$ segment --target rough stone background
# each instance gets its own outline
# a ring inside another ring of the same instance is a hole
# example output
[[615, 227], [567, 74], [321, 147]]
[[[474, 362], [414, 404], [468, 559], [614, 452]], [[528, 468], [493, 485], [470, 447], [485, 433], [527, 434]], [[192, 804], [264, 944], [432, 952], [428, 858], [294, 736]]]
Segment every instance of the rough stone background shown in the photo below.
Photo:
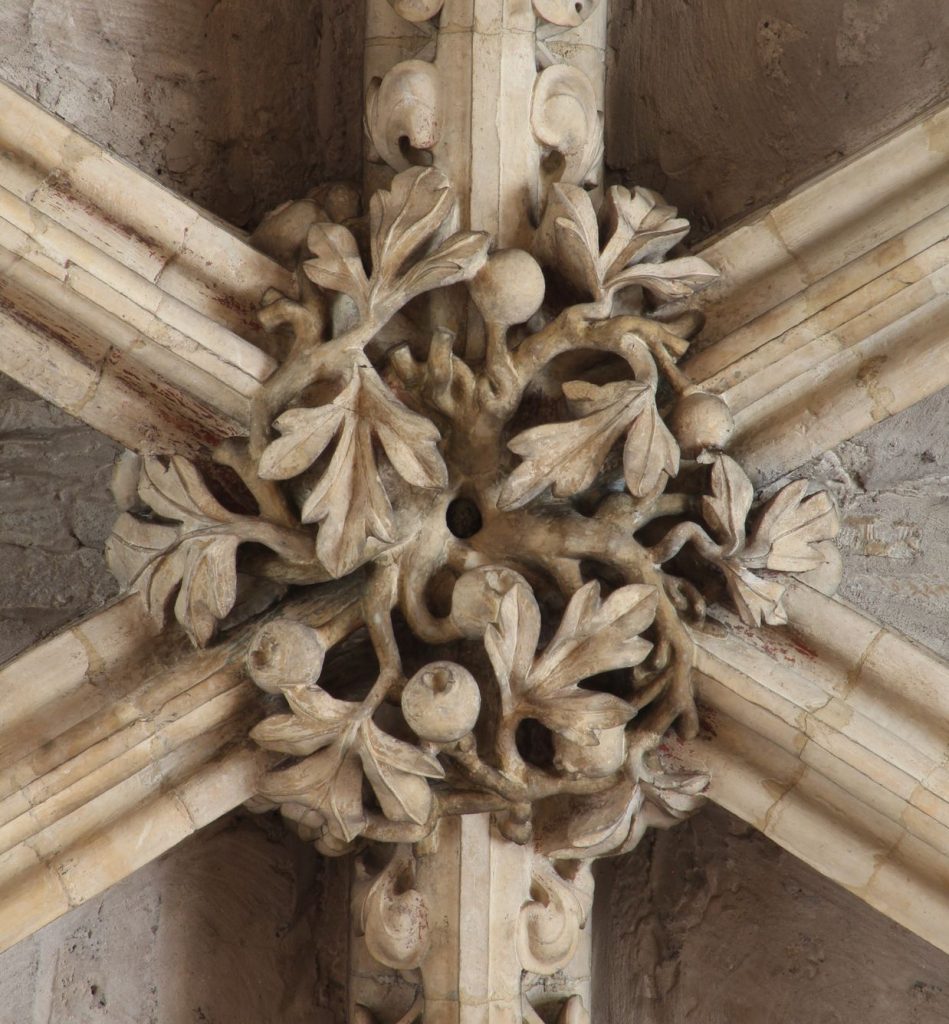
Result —
[[[0, 74], [130, 161], [239, 226], [252, 226], [264, 210], [328, 177], [358, 175], [361, 117], [358, 91], [361, 1], [296, 0], [1, 0]], [[622, 179], [664, 189], [707, 233], [864, 145], [945, 97], [949, 75], [949, 4], [930, 0], [614, 0], [608, 159]], [[949, 960], [722, 813], [713, 811], [601, 869], [607, 910], [598, 963], [609, 1024], [935, 1024], [949, 1019]], [[0, 957], [0, 1024], [316, 1024], [338, 1018], [343, 963], [338, 933], [343, 887], [302, 847], [239, 817], [207, 830], [117, 887]], [[114, 514], [106, 488], [115, 447], [6, 380], [0, 383], [0, 659], [107, 599], [114, 589], [100, 553]], [[938, 395], [816, 460], [805, 472], [834, 488], [844, 510], [845, 597], [943, 654], [949, 654], [944, 622], [949, 561], [949, 431], [949, 397]]]
[[0, 955], [0, 1024], [336, 1024], [344, 1020], [345, 936], [340, 930], [338, 862], [316, 858], [309, 846], [295, 839], [278, 822], [237, 814], [204, 830], [113, 888]]
[[844, 156], [852, 154], [949, 95], [949, 4], [942, 0], [613, 0], [610, 40], [612, 60], [608, 82], [607, 161], [622, 180], [658, 189], [693, 221], [694, 239], [713, 232], [733, 219], [772, 200]]
[[340, 88], [339, 82], [361, 83], [361, 3], [320, 0], [249, 0], [4, 0], [0, 5], [0, 75], [55, 113], [144, 170], [239, 227], [254, 226], [264, 211], [327, 179], [358, 177], [362, 129], [360, 88]]
[[793, 858], [759, 833], [719, 809], [710, 809], [672, 831], [653, 833], [632, 854], [597, 866], [597, 910], [600, 924], [609, 924], [597, 936], [596, 963], [599, 977], [597, 1013], [605, 1024], [944, 1024], [949, 1018], [949, 958]]

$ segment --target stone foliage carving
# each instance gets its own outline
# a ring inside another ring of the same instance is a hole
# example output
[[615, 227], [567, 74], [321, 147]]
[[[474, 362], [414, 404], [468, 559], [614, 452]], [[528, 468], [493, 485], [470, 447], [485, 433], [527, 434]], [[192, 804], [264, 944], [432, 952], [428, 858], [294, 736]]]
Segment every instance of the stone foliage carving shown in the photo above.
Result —
[[[440, 815], [493, 810], [504, 835], [562, 857], [621, 848], [651, 815], [677, 813], [676, 800], [692, 801], [697, 783], [663, 777], [650, 753], [671, 725], [690, 737], [699, 726], [691, 685], [693, 629], [701, 627], [707, 596], [727, 592], [747, 625], [784, 622], [782, 572], [804, 572], [822, 565], [838, 524], [831, 498], [796, 481], [756, 508], [753, 486], [725, 450], [733, 424], [722, 400], [696, 389], [677, 367], [695, 318], [663, 314], [667, 301], [686, 297], [714, 277], [699, 257], [666, 258], [688, 226], [651, 191], [612, 188], [598, 217], [587, 192], [557, 184], [537, 235], [536, 257], [517, 250], [494, 252], [482, 232], [452, 232], [453, 189], [437, 169], [412, 167], [372, 199], [362, 249], [354, 225], [319, 222], [308, 228], [299, 299], [272, 295], [263, 318], [287, 348], [282, 362], [258, 397], [252, 436], [220, 451], [256, 504], [256, 513], [237, 512], [186, 459], [144, 461], [138, 494], [152, 517], [123, 514], [110, 544], [111, 564], [128, 585], [140, 589], [156, 618], [172, 612], [199, 645], [232, 610], [245, 574], [299, 586], [363, 573], [363, 596], [349, 629], [334, 637], [280, 618], [263, 626], [247, 660], [252, 678], [286, 704], [253, 730], [257, 742], [292, 759], [263, 782], [262, 793], [334, 853], [361, 837], [410, 842], [429, 834]], [[367, 632], [379, 669], [362, 693], [321, 688], [322, 667], [346, 632], [359, 627]], [[485, 327], [485, 358], [465, 359], [444, 300], [463, 282]], [[410, 650], [396, 636], [402, 622], [415, 637]]]
[[[439, 167], [451, 139], [483, 136], [491, 105], [445, 95], [450, 70], [439, 64], [439, 19], [465, 13], [459, 3], [389, 0], [395, 13], [418, 28], [422, 50], [369, 83], [366, 122], [373, 156], [396, 172], [361, 217], [352, 190], [329, 187], [273, 213], [254, 240], [294, 275], [295, 288], [268, 291], [260, 317], [278, 367], [254, 395], [249, 435], [219, 445], [213, 466], [149, 457], [109, 545], [109, 562], [159, 624], [173, 615], [199, 647], [207, 644], [250, 604], [297, 586], [337, 591], [343, 579], [358, 597], [320, 627], [274, 613], [257, 631], [246, 656], [247, 673], [267, 697], [268, 714], [250, 732], [257, 745], [280, 756], [260, 783], [258, 807], [275, 807], [325, 854], [359, 851], [353, 893], [353, 1019], [391, 1024], [468, 1020], [489, 1002], [502, 1019], [580, 1024], [588, 1019], [590, 859], [631, 849], [649, 826], [669, 824], [696, 808], [707, 779], [669, 771], [658, 748], [670, 728], [691, 739], [700, 729], [693, 689], [694, 651], [709, 601], [729, 601], [747, 627], [786, 622], [784, 573], [805, 573], [833, 563], [837, 515], [831, 499], [798, 480], [762, 501], [728, 447], [736, 425], [724, 399], [695, 385], [678, 365], [702, 324], [687, 300], [717, 277], [704, 259], [675, 252], [689, 225], [649, 189], [610, 188], [597, 205], [585, 187], [597, 185], [603, 135], [594, 84], [553, 37], [582, 25], [597, 4], [548, 2], [493, 12], [538, 23], [533, 41], [522, 30], [499, 63], [533, 71], [508, 103], [494, 154], [515, 180], [481, 183], [490, 196], [477, 198], [473, 176], [454, 184]], [[486, 233], [457, 227], [482, 218], [530, 249], [501, 247]], [[463, 57], [473, 69], [493, 44], [478, 26]], [[461, 896], [484, 889], [486, 911], [465, 922]]]

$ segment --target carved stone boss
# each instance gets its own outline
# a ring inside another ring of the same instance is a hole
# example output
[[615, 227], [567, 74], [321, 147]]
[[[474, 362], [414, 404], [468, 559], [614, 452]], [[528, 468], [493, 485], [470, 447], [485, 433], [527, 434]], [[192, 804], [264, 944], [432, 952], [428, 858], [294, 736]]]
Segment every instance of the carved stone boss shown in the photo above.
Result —
[[[256, 398], [251, 435], [220, 446], [215, 468], [149, 457], [108, 547], [113, 569], [163, 623], [172, 613], [197, 645], [209, 644], [240, 602], [273, 603], [290, 587], [354, 586], [357, 599], [320, 629], [270, 613], [247, 656], [249, 675], [271, 697], [271, 712], [251, 733], [257, 744], [285, 756], [261, 782], [259, 808], [276, 808], [325, 854], [354, 853], [350, 1008], [353, 1021], [518, 1022], [589, 1020], [591, 859], [631, 849], [649, 825], [667, 825], [696, 807], [706, 780], [666, 769], [661, 738], [673, 727], [688, 738], [700, 728], [692, 687], [693, 643], [709, 600], [730, 600], [747, 626], [785, 622], [781, 573], [804, 573], [833, 588], [837, 514], [829, 497], [798, 480], [760, 502], [742, 469], [727, 453], [733, 418], [722, 399], [699, 390], [676, 365], [702, 326], [686, 300], [716, 276], [705, 261], [676, 251], [689, 226], [652, 191], [613, 187], [601, 193], [604, 5], [588, 0], [369, 0], [367, 128], [374, 186], [363, 217], [355, 190], [335, 185], [275, 211], [258, 230], [256, 242], [296, 272], [297, 294], [270, 293], [260, 315], [280, 364]], [[373, 669], [353, 672], [360, 637], [371, 646]]]

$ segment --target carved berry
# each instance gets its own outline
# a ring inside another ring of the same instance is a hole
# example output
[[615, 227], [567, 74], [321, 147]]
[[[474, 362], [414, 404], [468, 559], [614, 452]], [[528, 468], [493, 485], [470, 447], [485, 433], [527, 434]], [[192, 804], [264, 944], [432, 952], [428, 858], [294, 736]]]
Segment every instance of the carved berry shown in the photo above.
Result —
[[693, 457], [706, 449], [721, 449], [726, 446], [734, 430], [734, 419], [725, 401], [718, 396], [700, 391], [696, 391], [681, 397], [671, 414], [669, 425], [685, 457]]
[[540, 266], [532, 256], [522, 250], [507, 249], [498, 251], [492, 255], [470, 284], [471, 295], [485, 321], [508, 326], [525, 322], [537, 312], [544, 298], [545, 282]]
[[527, 587], [525, 579], [517, 572], [501, 566], [485, 566], [465, 573], [458, 579], [452, 593], [451, 622], [467, 636], [476, 637], [484, 633], [486, 626], [497, 619], [501, 601], [506, 593], [516, 585]]
[[408, 725], [420, 738], [436, 742], [451, 742], [461, 738], [471, 731], [476, 723], [480, 709], [481, 697], [477, 683], [471, 673], [456, 663], [442, 661], [426, 665], [409, 680], [402, 694], [402, 711]]
[[257, 633], [247, 655], [246, 662], [248, 670], [256, 685], [267, 692], [277, 693], [290, 686], [312, 685], [320, 678], [325, 654], [325, 648], [317, 632], [303, 623], [287, 619], [277, 619], [264, 625]]

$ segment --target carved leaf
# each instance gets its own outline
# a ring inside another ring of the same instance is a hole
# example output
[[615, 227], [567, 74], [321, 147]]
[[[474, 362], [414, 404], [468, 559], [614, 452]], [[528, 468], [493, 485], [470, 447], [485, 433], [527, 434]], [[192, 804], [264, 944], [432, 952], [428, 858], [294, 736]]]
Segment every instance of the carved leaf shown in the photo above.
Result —
[[[744, 471], [734, 460], [725, 455], [718, 454], [712, 457], [712, 470], [710, 476], [712, 496], [703, 496], [702, 502], [703, 516], [724, 544], [726, 557], [733, 555], [743, 546], [745, 539], [745, 523], [754, 498], [754, 487]], [[706, 458], [699, 461], [710, 461]]]
[[405, 302], [426, 291], [451, 285], [472, 278], [486, 262], [490, 236], [483, 232], [459, 232], [451, 237], [433, 252], [422, 259], [406, 272], [399, 285]]
[[627, 437], [623, 455], [624, 476], [629, 492], [637, 498], [651, 493], [659, 487], [664, 478], [675, 477], [679, 469], [680, 452], [677, 442], [660, 417], [654, 399], [650, 398], [634, 421]]
[[599, 254], [599, 230], [591, 198], [585, 189], [575, 185], [558, 183], [552, 187], [537, 238], [537, 253], [543, 263], [554, 266], [576, 287], [594, 297], [600, 297], [602, 283], [598, 268]]
[[540, 635], [541, 622], [540, 609], [529, 586], [525, 581], [509, 589], [501, 601], [497, 624], [492, 624], [486, 629], [484, 639], [486, 649], [500, 687], [505, 705], [509, 708], [512, 704], [512, 691], [521, 687], [530, 672]]
[[447, 218], [454, 204], [453, 195], [447, 178], [442, 172], [430, 167], [413, 167], [396, 175], [393, 179], [390, 191], [382, 190], [374, 194], [370, 202], [370, 237], [373, 273], [373, 290], [388, 293], [409, 257], [424, 244], [429, 242]]
[[690, 256], [658, 263], [639, 263], [616, 274], [609, 282], [610, 292], [634, 285], [642, 287], [664, 301], [669, 301], [690, 296], [711, 283], [718, 277], [718, 272], [700, 257]]
[[839, 530], [839, 518], [833, 498], [824, 490], [805, 498], [807, 481], [799, 480], [783, 488], [766, 505], [755, 529], [750, 543], [742, 560], [747, 565], [788, 572], [804, 572], [815, 568], [822, 564], [824, 558], [817, 545], [836, 537]]
[[[154, 566], [156, 559], [174, 545], [179, 537], [180, 531], [177, 527], [141, 521], [125, 511], [118, 517], [105, 547], [105, 556], [109, 568], [124, 589], [133, 586], [147, 566]], [[148, 582], [144, 581], [139, 586], [146, 586]]]
[[598, 583], [593, 580], [574, 593], [565, 611], [557, 632], [533, 667], [520, 690], [521, 702], [528, 714], [575, 743], [588, 746], [598, 744], [598, 731], [624, 725], [636, 712], [628, 703], [610, 694], [580, 689], [577, 684], [584, 679], [615, 669], [634, 667], [646, 657], [653, 646], [638, 635], [653, 622], [659, 598], [654, 586], [634, 585], [619, 588], [601, 603]]
[[776, 581], [760, 579], [733, 558], [721, 563], [727, 586], [741, 618], [749, 626], [760, 626], [762, 621], [770, 625], [778, 625], [787, 624], [788, 618], [783, 603], [785, 587]]
[[250, 734], [264, 748], [306, 757], [300, 764], [268, 775], [262, 793], [277, 802], [300, 802], [326, 816], [332, 832], [349, 843], [367, 824], [362, 802], [362, 775], [369, 781], [383, 812], [390, 820], [425, 823], [431, 811], [433, 797], [426, 778], [444, 778], [444, 771], [436, 758], [381, 731], [370, 719], [357, 720], [363, 705], [333, 698], [319, 687], [298, 685], [284, 689], [294, 714], [271, 716], [256, 726]]
[[255, 531], [256, 521], [227, 512], [211, 495], [194, 466], [182, 457], [174, 456], [166, 466], [156, 457], [144, 459], [138, 493], [159, 515], [182, 522], [180, 527], [144, 522], [126, 513], [120, 516], [106, 546], [107, 563], [127, 589], [141, 593], [148, 612], [159, 628], [164, 624], [169, 600], [177, 588], [178, 594], [174, 607], [175, 616], [195, 644], [202, 647], [211, 639], [217, 622], [231, 611], [237, 596], [236, 553], [241, 539]]
[[258, 469], [260, 476], [265, 479], [289, 479], [304, 472], [323, 452], [337, 432], [346, 412], [344, 402], [354, 396], [352, 383], [332, 404], [309, 409], [292, 409], [282, 414], [274, 423], [283, 436], [269, 445], [262, 454]]
[[236, 517], [221, 506], [208, 490], [196, 468], [185, 458], [177, 455], [171, 457], [165, 465], [159, 457], [150, 456], [143, 460], [139, 489], [140, 498], [158, 515], [190, 526], [232, 522]]
[[259, 784], [260, 793], [277, 804], [299, 803], [316, 811], [326, 819], [327, 827], [331, 834], [349, 843], [364, 831], [367, 824], [362, 798], [362, 767], [357, 754], [341, 745], [334, 745], [321, 750], [292, 767], [267, 774]]
[[307, 756], [333, 743], [352, 718], [358, 706], [351, 702], [341, 701], [331, 696], [319, 686], [291, 686], [283, 690], [293, 713], [270, 716], [255, 726], [251, 733], [256, 742], [266, 749], [302, 756]]
[[653, 622], [659, 597], [654, 586], [638, 584], [617, 588], [605, 601], [601, 601], [599, 583], [593, 580], [575, 592], [563, 614], [559, 628], [531, 673], [534, 693], [553, 691], [575, 681], [617, 668], [629, 667], [641, 663], [653, 646], [639, 636]]
[[286, 479], [305, 471], [326, 449], [338, 431], [339, 436], [330, 463], [301, 509], [302, 522], [321, 522], [316, 552], [329, 571], [339, 577], [358, 565], [370, 537], [392, 544], [392, 509], [378, 472], [372, 441], [374, 433], [396, 472], [410, 485], [433, 489], [447, 485], [447, 471], [437, 447], [439, 431], [428, 419], [412, 412], [396, 399], [371, 367], [357, 367], [349, 383], [330, 405], [312, 409], [295, 409], [283, 414], [274, 424], [285, 435], [268, 446], [261, 457], [259, 472], [264, 479]]
[[616, 186], [609, 188], [604, 205], [604, 224], [609, 240], [603, 249], [599, 262], [600, 278], [610, 287], [617, 274], [629, 265], [659, 260], [689, 232], [689, 222], [682, 218], [677, 218], [675, 208], [666, 205], [658, 194], [650, 190], [637, 187], [632, 194], [626, 188]]
[[411, 821], [423, 825], [431, 813], [433, 796], [426, 778], [442, 779], [444, 771], [436, 758], [415, 747], [394, 738], [381, 731], [372, 721], [365, 721], [359, 726], [358, 751], [367, 778], [386, 817], [394, 821]]
[[368, 311], [369, 285], [362, 263], [355, 238], [349, 230], [341, 225], [332, 223], [318, 223], [310, 229], [307, 240], [308, 246], [314, 258], [304, 262], [303, 269], [309, 279], [324, 288], [343, 293], [351, 297], [362, 315]]
[[396, 398], [375, 373], [363, 370], [360, 375], [362, 379], [361, 405], [392, 465], [403, 479], [417, 487], [434, 489], [447, 486], [448, 480], [447, 468], [436, 446], [441, 438], [437, 427], [428, 419], [411, 411]]
[[651, 402], [651, 390], [645, 385], [635, 381], [618, 382], [600, 386], [574, 381], [563, 385], [564, 394], [586, 413], [581, 419], [567, 423], [549, 424], [527, 430], [512, 439], [507, 446], [524, 460], [509, 477], [501, 491], [499, 507], [509, 509], [522, 507], [550, 485], [555, 496], [564, 497], [578, 493], [591, 485], [602, 466], [612, 446]]
[[339, 577], [352, 570], [361, 560], [368, 540], [373, 537], [385, 544], [393, 543], [391, 506], [379, 478], [374, 458], [369, 424], [348, 416], [344, 419], [342, 431], [329, 466], [303, 505], [301, 512], [302, 522], [320, 522], [316, 551], [321, 561], [334, 576]]
[[607, 855], [615, 851], [625, 843], [630, 833], [634, 816], [639, 813], [643, 803], [643, 794], [638, 784], [624, 780], [605, 792], [592, 797], [585, 801], [583, 809], [571, 815], [566, 828], [566, 844], [555, 851], [548, 851], [548, 856], [559, 858], [578, 856], [589, 858]]
[[226, 534], [210, 538], [188, 539], [182, 547], [186, 551], [180, 586], [175, 604], [175, 615], [196, 645], [204, 647], [213, 635], [217, 622], [228, 615], [236, 600], [237, 589], [236, 554], [239, 541], [238, 536]]

